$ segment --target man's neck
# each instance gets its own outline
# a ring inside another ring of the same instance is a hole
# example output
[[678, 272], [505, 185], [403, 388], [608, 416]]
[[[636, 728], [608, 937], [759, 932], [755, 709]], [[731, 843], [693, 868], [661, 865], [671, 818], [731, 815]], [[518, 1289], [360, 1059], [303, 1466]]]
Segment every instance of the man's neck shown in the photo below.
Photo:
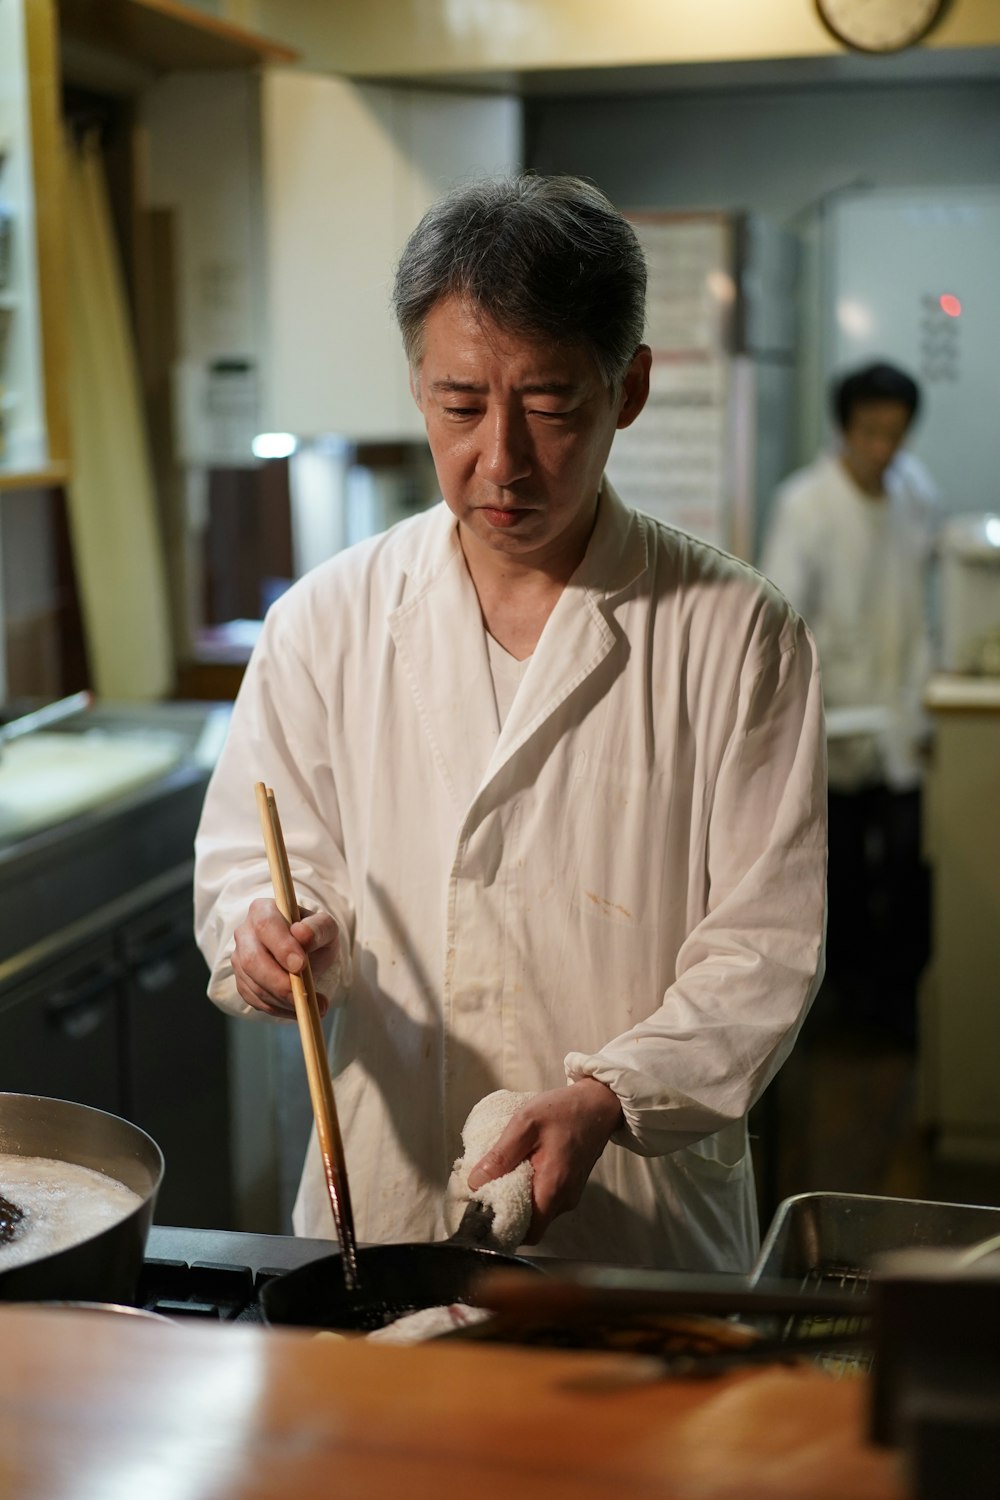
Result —
[[491, 636], [515, 658], [521, 660], [532, 654], [544, 627], [567, 583], [581, 562], [590, 537], [568, 539], [566, 547], [555, 549], [545, 559], [515, 557], [490, 549], [460, 525], [459, 537], [468, 570], [477, 593], [485, 627]]
[[500, 567], [492, 566], [478, 555], [476, 549], [463, 546], [466, 563], [476, 589], [485, 628], [502, 647], [519, 661], [531, 655], [573, 569], [564, 576], [561, 571], [549, 572], [517, 566], [508, 559], [492, 558], [492, 562], [507, 563]]
[[868, 499], [877, 500], [885, 498], [884, 476], [880, 476], [876, 481], [858, 472], [851, 462], [849, 457], [846, 453], [840, 452], [839, 459], [841, 466], [856, 488]]

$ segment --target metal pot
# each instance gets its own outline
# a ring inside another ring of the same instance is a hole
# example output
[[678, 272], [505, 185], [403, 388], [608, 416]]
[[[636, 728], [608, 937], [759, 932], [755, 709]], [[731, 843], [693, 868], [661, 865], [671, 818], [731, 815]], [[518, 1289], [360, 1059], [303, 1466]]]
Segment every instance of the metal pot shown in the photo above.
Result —
[[138, 1127], [113, 1115], [78, 1103], [30, 1095], [0, 1093], [0, 1155], [35, 1156], [96, 1169], [136, 1192], [142, 1201], [128, 1216], [95, 1235], [66, 1249], [0, 1272], [0, 1301], [67, 1300], [120, 1303], [134, 1302], [147, 1237], [164, 1168], [163, 1155], [155, 1142]]
[[61, 1312], [85, 1312], [117, 1317], [124, 1316], [143, 1322], [149, 1321], [169, 1325], [173, 1320], [164, 1315], [148, 1309], [127, 1304], [75, 1300], [73, 1301], [44, 1301], [27, 1304], [13, 1304], [29, 1306], [35, 1309], [43, 1309]]
[[267, 1322], [323, 1329], [370, 1332], [410, 1312], [466, 1300], [474, 1283], [487, 1272], [505, 1268], [541, 1275], [538, 1267], [514, 1255], [447, 1241], [434, 1243], [372, 1245], [357, 1251], [359, 1288], [350, 1291], [345, 1285], [339, 1253], [323, 1257], [267, 1282], [261, 1291], [261, 1302]]

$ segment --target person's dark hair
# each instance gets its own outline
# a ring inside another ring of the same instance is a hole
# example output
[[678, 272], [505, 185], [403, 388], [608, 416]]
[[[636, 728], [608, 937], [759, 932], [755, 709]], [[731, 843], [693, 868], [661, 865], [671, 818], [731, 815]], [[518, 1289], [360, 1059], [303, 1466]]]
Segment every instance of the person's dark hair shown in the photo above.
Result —
[[898, 402], [908, 410], [911, 423], [916, 416], [920, 403], [919, 387], [911, 377], [898, 367], [883, 362], [871, 364], [848, 374], [835, 382], [832, 391], [832, 402], [834, 415], [841, 431], [846, 429], [856, 408], [867, 403], [886, 401]]
[[411, 367], [420, 366], [424, 320], [439, 300], [452, 295], [469, 300], [484, 318], [513, 333], [588, 349], [605, 384], [617, 391], [642, 340], [647, 267], [633, 227], [596, 187], [576, 177], [524, 175], [485, 179], [453, 191], [428, 210], [408, 240], [396, 270], [393, 305]]

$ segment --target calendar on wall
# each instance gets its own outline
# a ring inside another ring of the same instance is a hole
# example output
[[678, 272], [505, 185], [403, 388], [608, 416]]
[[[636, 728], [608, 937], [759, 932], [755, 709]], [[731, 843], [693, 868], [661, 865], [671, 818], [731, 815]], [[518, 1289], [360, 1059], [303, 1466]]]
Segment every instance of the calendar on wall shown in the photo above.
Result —
[[755, 216], [722, 213], [665, 211], [629, 214], [646, 258], [648, 280], [645, 340], [652, 350], [651, 385], [646, 407], [634, 424], [616, 434], [607, 468], [608, 478], [627, 502], [662, 521], [753, 561], [757, 551], [762, 517], [771, 493], [790, 465], [792, 403], [791, 392], [795, 337], [794, 298], [798, 252], [789, 235]]

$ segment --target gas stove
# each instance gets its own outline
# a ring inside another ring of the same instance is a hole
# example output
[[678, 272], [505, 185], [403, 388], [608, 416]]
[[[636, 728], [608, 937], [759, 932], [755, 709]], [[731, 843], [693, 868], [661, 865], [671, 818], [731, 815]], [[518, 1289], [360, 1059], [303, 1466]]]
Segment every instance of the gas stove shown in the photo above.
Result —
[[223, 1322], [264, 1323], [260, 1300], [260, 1289], [273, 1278], [336, 1250], [332, 1241], [288, 1236], [152, 1225], [149, 1233], [137, 1300], [141, 1307], [177, 1319], [197, 1318]]
[[[265, 1320], [260, 1301], [261, 1289], [273, 1278], [337, 1251], [336, 1241], [257, 1233], [153, 1225], [150, 1229], [138, 1288], [137, 1305], [171, 1318], [264, 1324]], [[585, 1270], [613, 1270], [587, 1262], [531, 1254], [524, 1257], [541, 1267], [573, 1273]]]

